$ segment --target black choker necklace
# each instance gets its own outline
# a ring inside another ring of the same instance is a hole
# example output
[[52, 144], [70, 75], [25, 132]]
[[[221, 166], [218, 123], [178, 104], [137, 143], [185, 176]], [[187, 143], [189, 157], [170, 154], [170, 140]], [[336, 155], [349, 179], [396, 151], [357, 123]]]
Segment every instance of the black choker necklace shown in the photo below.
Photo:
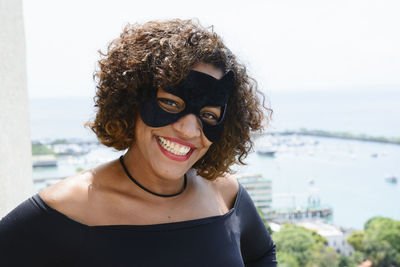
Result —
[[163, 197], [173, 197], [179, 195], [185, 191], [187, 184], [187, 177], [185, 173], [184, 177], [184, 185], [181, 191], [178, 192], [173, 194], [160, 194], [152, 191], [146, 188], [137, 181], [131, 175], [128, 171], [123, 161], [123, 157], [125, 156], [122, 156], [118, 159], [120, 159], [120, 162], [127, 176], [139, 187], [145, 191], [152, 194], [156, 196]]

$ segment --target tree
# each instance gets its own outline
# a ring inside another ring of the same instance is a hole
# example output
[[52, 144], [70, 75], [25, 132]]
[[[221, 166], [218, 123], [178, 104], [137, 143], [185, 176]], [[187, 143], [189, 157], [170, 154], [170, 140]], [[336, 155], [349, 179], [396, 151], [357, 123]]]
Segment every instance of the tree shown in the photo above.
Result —
[[384, 240], [400, 254], [400, 221], [388, 218], [382, 217], [373, 217], [365, 223], [366, 239], [375, 240]]
[[32, 155], [53, 155], [56, 153], [53, 150], [44, 145], [39, 142], [34, 142], [30, 145], [32, 146]]
[[279, 259], [281, 253], [285, 253], [292, 256], [295, 259], [299, 266], [306, 266], [311, 261], [313, 254], [313, 247], [316, 243], [316, 242], [312, 235], [311, 231], [310, 231], [302, 227], [286, 224], [278, 232], [274, 232], [272, 237], [275, 242], [277, 249], [277, 255]]
[[372, 241], [367, 242], [364, 246], [365, 253], [372, 262], [374, 267], [377, 266], [400, 266], [400, 255], [387, 241], [383, 240], [374, 240]]
[[325, 267], [329, 267], [338, 266], [339, 262], [339, 255], [333, 248], [324, 246], [326, 245], [324, 245], [319, 244], [314, 250], [314, 251], [312, 259], [312, 266]]
[[311, 230], [309, 230], [311, 233], [317, 245], [326, 246], [328, 243], [327, 239], [324, 237], [320, 235], [315, 231]]
[[364, 226], [364, 231], [360, 231], [352, 233], [347, 240], [354, 248], [359, 255], [364, 254], [366, 258], [370, 259], [374, 266], [400, 266], [400, 221], [382, 217], [373, 217], [366, 222]]
[[353, 261], [355, 260], [351, 257], [345, 256], [346, 255], [341, 255], [340, 254], [339, 259], [338, 267], [356, 267], [358, 262], [362, 262], [362, 260], [358, 261]]
[[277, 260], [279, 264], [279, 267], [300, 267], [296, 259], [291, 255], [287, 253], [283, 252], [278, 252], [277, 255]]
[[347, 239], [347, 241], [355, 250], [362, 251], [362, 243], [364, 239], [365, 235], [365, 231], [355, 231], [351, 233]]
[[349, 258], [355, 265], [356, 266], [361, 263], [367, 260], [367, 256], [363, 253], [359, 251], [355, 251]]

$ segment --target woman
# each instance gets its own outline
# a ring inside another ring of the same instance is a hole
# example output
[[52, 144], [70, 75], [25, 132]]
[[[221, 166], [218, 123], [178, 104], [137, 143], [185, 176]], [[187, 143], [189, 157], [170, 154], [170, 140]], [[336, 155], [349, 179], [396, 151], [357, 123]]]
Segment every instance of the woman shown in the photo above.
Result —
[[274, 245], [246, 191], [233, 178], [227, 177], [232, 164], [245, 158], [252, 147], [250, 132], [261, 129], [263, 114], [257, 96], [258, 91], [253, 81], [216, 34], [191, 21], [172, 20], [164, 22], [150, 22], [143, 25], [128, 25], [118, 39], [113, 41], [99, 63], [99, 69], [95, 75], [97, 82], [96, 106], [98, 110], [94, 122], [89, 125], [104, 145], [120, 150], [128, 149], [121, 158], [65, 179], [21, 204], [1, 221], [0, 228], [1, 260], [9, 266], [276, 266]]

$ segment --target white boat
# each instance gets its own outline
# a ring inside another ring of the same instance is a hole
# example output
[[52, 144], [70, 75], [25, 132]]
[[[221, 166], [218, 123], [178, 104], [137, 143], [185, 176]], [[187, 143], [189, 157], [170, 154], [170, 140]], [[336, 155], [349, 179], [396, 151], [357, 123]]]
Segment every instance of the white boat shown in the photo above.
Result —
[[91, 150], [87, 147], [84, 147], [77, 144], [57, 144], [52, 146], [53, 151], [59, 155], [82, 155], [86, 154]]
[[278, 151], [274, 148], [272, 147], [262, 147], [258, 149], [257, 150], [257, 154], [265, 156], [269, 156], [272, 157], [276, 155], [274, 154]]
[[385, 177], [385, 180], [386, 182], [394, 184], [397, 183], [398, 178], [395, 176], [389, 176]]
[[32, 158], [32, 166], [35, 167], [52, 167], [57, 166], [57, 159], [55, 156], [55, 155], [50, 154], [48, 155], [33, 155]]

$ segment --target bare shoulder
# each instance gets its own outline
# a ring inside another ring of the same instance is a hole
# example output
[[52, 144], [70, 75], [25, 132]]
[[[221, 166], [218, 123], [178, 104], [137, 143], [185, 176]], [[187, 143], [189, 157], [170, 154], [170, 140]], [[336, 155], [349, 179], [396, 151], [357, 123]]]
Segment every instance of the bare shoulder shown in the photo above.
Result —
[[110, 185], [119, 184], [118, 182], [109, 181], [114, 174], [117, 166], [118, 166], [117, 161], [112, 161], [96, 167], [82, 172], [78, 174], [64, 179], [50, 187], [39, 192], [39, 196], [51, 207], [69, 217], [84, 223], [90, 223], [95, 216], [93, 215], [101, 209], [107, 201], [105, 197], [108, 193], [114, 190]]
[[237, 179], [229, 175], [225, 175], [227, 176], [219, 177], [213, 181], [212, 182], [214, 188], [217, 192], [223, 199], [229, 209], [233, 207], [239, 190], [239, 185]]
[[89, 170], [64, 179], [49, 187], [44, 189], [39, 192], [39, 196], [51, 207], [67, 215], [76, 212], [75, 209], [79, 207], [82, 208], [86, 205], [82, 205], [87, 202], [88, 195], [88, 191], [92, 182], [93, 177], [93, 173]]

